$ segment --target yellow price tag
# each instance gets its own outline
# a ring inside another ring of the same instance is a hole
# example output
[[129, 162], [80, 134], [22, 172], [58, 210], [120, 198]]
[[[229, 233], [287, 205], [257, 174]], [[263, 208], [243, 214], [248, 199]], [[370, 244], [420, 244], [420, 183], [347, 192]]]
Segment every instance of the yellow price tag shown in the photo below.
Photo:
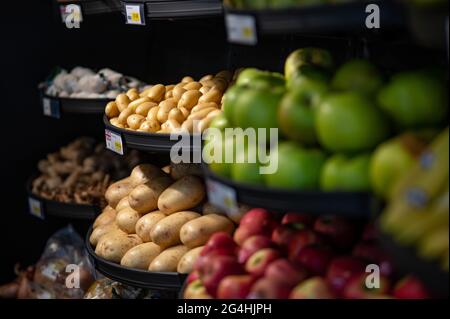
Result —
[[114, 146], [115, 146], [115, 150], [118, 152], [122, 152], [122, 146], [120, 142], [119, 141], [115, 141]]
[[132, 21], [135, 22], [140, 22], [141, 18], [140, 20], [140, 16], [139, 12], [133, 12], [131, 15]]

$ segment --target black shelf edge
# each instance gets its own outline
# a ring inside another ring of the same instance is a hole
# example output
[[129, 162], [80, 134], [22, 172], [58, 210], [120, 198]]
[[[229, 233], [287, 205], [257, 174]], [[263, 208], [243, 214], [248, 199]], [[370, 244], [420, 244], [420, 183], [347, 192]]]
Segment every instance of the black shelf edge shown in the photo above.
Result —
[[411, 273], [421, 280], [431, 292], [437, 294], [437, 297], [448, 297], [449, 291], [449, 273], [441, 269], [438, 264], [421, 259], [417, 255], [414, 247], [404, 247], [399, 245], [392, 237], [381, 230], [378, 224], [378, 230], [380, 242], [383, 247], [393, 260], [394, 263], [401, 272], [406, 274]]
[[96, 255], [89, 241], [90, 234], [92, 233], [92, 226], [91, 226], [86, 236], [85, 241], [86, 249], [92, 264], [93, 264], [95, 269], [108, 278], [127, 285], [150, 289], [176, 291], [180, 291], [183, 285], [187, 275], [178, 273], [164, 272], [153, 272], [125, 267], [107, 260]]
[[[378, 31], [405, 26], [405, 13], [404, 6], [394, 1], [386, 1], [377, 0], [373, 1], [356, 1], [347, 3], [322, 5], [303, 7], [297, 7], [277, 9], [252, 10], [248, 9], [242, 10], [226, 7], [224, 9], [225, 15], [230, 14], [253, 16], [256, 21], [257, 31], [258, 35], [269, 35], [311, 33], [346, 32], [364, 32]], [[368, 29], [364, 23], [369, 13], [366, 13], [366, 6], [370, 4], [375, 4], [379, 6], [380, 10], [380, 29]]]
[[121, 0], [70, 0], [61, 2], [56, 0], [55, 2], [57, 6], [63, 6], [71, 4], [76, 4], [81, 6], [82, 14], [85, 15], [93, 15], [110, 13], [119, 12], [121, 8]]
[[[106, 129], [120, 135], [122, 139], [124, 149], [129, 148], [143, 151], [159, 153], [169, 153], [174, 145], [180, 141], [181, 137], [177, 140], [170, 140], [170, 134], [156, 133], [146, 133], [129, 130], [116, 127], [111, 124], [105, 115], [103, 119], [104, 123]], [[196, 152], [201, 152], [201, 146], [194, 145], [194, 136], [190, 134], [189, 138], [190, 140], [189, 147], [182, 148], [182, 151], [191, 153]]]
[[86, 205], [70, 203], [65, 203], [46, 199], [32, 192], [32, 184], [33, 180], [37, 177], [37, 174], [33, 174], [28, 180], [26, 184], [26, 189], [28, 198], [40, 203], [44, 219], [48, 217], [53, 217], [69, 219], [94, 220], [101, 212], [101, 208], [96, 206], [90, 205]]
[[205, 177], [213, 181], [218, 182], [232, 188], [236, 193], [238, 203], [248, 205], [252, 207], [261, 207], [281, 213], [292, 212], [307, 213], [315, 215], [332, 214], [337, 214], [344, 217], [357, 218], [369, 218], [376, 215], [381, 209], [382, 203], [371, 194], [364, 192], [332, 192], [310, 191], [298, 191], [267, 188], [263, 186], [259, 186], [240, 184], [228, 179], [218, 176], [210, 170], [206, 164], [203, 164], [203, 168]]
[[[146, 18], [153, 19], [168, 19], [191, 18], [219, 17], [223, 14], [222, 2], [219, 0], [172, 0], [153, 1], [147, 0], [131, 0], [127, 1], [121, 0], [122, 4], [144, 3]], [[122, 6], [122, 13], [125, 14], [124, 4]]]

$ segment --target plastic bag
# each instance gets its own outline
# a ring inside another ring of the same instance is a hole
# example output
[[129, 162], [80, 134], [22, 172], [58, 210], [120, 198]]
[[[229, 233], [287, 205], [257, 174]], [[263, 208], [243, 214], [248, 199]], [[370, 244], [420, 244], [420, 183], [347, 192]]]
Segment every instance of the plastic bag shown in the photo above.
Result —
[[45, 249], [40, 259], [36, 265], [32, 286], [33, 298], [42, 299], [81, 299], [94, 280], [93, 275], [93, 269], [86, 253], [83, 240], [76, 232], [70, 224], [52, 235], [47, 242]]

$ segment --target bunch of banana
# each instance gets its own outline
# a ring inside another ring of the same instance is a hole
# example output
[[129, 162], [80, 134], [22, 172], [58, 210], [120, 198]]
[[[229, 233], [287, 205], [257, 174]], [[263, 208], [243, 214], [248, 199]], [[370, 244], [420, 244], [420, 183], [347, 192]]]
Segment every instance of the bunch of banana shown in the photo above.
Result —
[[384, 231], [392, 235], [400, 245], [416, 247], [418, 256], [425, 259], [439, 261], [444, 269], [448, 271], [449, 259], [449, 132], [448, 128], [434, 140], [426, 151], [421, 156], [411, 171], [394, 185], [394, 196], [381, 217], [380, 224]]

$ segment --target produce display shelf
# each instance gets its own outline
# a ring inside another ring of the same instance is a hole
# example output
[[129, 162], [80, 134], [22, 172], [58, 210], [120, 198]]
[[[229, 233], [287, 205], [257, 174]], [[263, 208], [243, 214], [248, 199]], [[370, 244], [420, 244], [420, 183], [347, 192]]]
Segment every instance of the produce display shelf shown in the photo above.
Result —
[[310, 191], [301, 191], [277, 189], [268, 188], [263, 186], [248, 185], [235, 182], [217, 175], [210, 170], [205, 163], [203, 168], [206, 179], [225, 186], [229, 190], [235, 193], [237, 202], [243, 204], [253, 207], [261, 207], [281, 213], [292, 212], [307, 213], [316, 215], [329, 214], [337, 214], [345, 217], [356, 218], [369, 218], [378, 213], [381, 209], [381, 202], [367, 192], [332, 192]]
[[379, 230], [379, 237], [382, 245], [392, 258], [394, 263], [400, 271], [406, 273], [404, 274], [410, 273], [416, 276], [438, 297], [448, 296], [449, 292], [449, 273], [441, 269], [438, 264], [419, 258], [416, 253], [414, 247], [405, 247], [401, 246], [389, 235]]
[[[146, 133], [123, 129], [113, 126], [109, 121], [105, 115], [104, 120], [105, 129], [120, 136], [122, 143], [122, 148], [124, 149], [128, 148], [157, 153], [169, 153], [174, 145], [180, 141], [182, 137], [178, 135], [178, 139], [170, 140], [171, 134], [153, 133]], [[182, 152], [187, 152], [190, 154], [201, 151], [201, 143], [195, 143], [194, 135], [189, 135], [189, 144], [181, 148]]]
[[57, 97], [49, 95], [42, 91], [41, 92], [41, 105], [43, 109], [44, 114], [52, 117], [59, 118], [64, 114], [100, 114], [104, 113], [104, 110], [107, 103], [111, 101], [111, 99], [101, 99], [79, 98], [67, 98]]
[[125, 14], [125, 4], [144, 4], [145, 16], [150, 19], [168, 19], [191, 18], [214, 17], [221, 16], [223, 12], [222, 4], [220, 0], [146, 0], [122, 0], [122, 13]]
[[[259, 10], [247, 9], [236, 9], [225, 6], [224, 8], [225, 16], [231, 15], [240, 16], [252, 16], [255, 20], [257, 35], [295, 34], [306, 33], [326, 33], [347, 32], [358, 33], [362, 32], [382, 30], [404, 26], [405, 22], [404, 6], [394, 1], [385, 1], [377, 0], [375, 1], [355, 1], [346, 3], [313, 5], [310, 6], [274, 9], [263, 9]], [[380, 29], [369, 29], [366, 25], [366, 18], [371, 13], [366, 13], [366, 7], [370, 4], [376, 4], [380, 10]]]
[[90, 259], [96, 270], [98, 271], [106, 277], [121, 283], [132, 286], [137, 287], [160, 290], [180, 291], [187, 276], [188, 275], [171, 272], [153, 272], [120, 266], [120, 265], [106, 260], [96, 255], [93, 248], [89, 242], [89, 238], [92, 232], [92, 226], [86, 236], [86, 248]]
[[32, 182], [37, 175], [33, 175], [28, 181], [26, 187], [30, 212], [33, 215], [45, 219], [49, 217], [54, 217], [72, 219], [89, 220], [93, 220], [101, 211], [100, 207], [89, 205], [67, 203], [46, 199], [32, 192]]

